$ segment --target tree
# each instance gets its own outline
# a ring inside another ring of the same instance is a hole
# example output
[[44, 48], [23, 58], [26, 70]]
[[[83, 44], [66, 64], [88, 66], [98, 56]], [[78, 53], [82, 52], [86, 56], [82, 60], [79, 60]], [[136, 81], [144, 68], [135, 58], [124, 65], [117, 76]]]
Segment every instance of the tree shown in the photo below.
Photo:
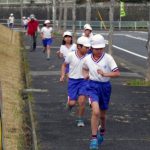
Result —
[[73, 0], [73, 4], [72, 15], [73, 24], [72, 29], [74, 36], [73, 35], [75, 41], [76, 35], [75, 36], [76, 31], [75, 33], [76, 27], [75, 29], [76, 25], [76, 0]]
[[56, 0], [53, 0], [52, 15], [53, 13], [53, 29], [55, 32], [56, 26]]
[[90, 6], [91, 0], [86, 0], [86, 23], [89, 23], [90, 25], [91, 17], [91, 4]]
[[65, 0], [63, 0], [64, 10], [64, 24], [63, 22], [64, 28], [63, 28], [65, 32], [67, 25], [67, 1]]
[[62, 6], [63, 8], [63, 4], [62, 0], [59, 0], [59, 13], [58, 26], [58, 30], [61, 31], [62, 17], [63, 11]]
[[114, 29], [113, 25], [114, 17], [114, 6], [115, 0], [110, 0], [111, 5], [110, 3], [109, 17], [110, 23], [109, 36], [108, 34], [109, 42], [108, 40], [109, 46], [109, 54], [113, 55], [112, 54], [112, 41], [113, 43], [112, 38]]

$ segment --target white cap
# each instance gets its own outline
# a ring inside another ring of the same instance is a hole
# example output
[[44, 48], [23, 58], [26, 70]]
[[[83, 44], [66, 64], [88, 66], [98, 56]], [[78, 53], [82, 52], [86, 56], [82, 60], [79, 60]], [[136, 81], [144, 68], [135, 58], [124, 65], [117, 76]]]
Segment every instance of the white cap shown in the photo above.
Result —
[[11, 13], [10, 16], [13, 16], [13, 13]]
[[92, 28], [90, 24], [85, 24], [84, 26], [84, 30], [91, 30], [92, 32]]
[[32, 19], [36, 18], [35, 17], [34, 14], [31, 14], [30, 17]]
[[90, 47], [91, 46], [89, 38], [85, 37], [86, 36], [82, 36], [77, 39], [77, 44], [80, 44], [86, 47]]
[[91, 40], [91, 44], [92, 48], [104, 48], [106, 44], [105, 40], [103, 36], [99, 34], [97, 34], [93, 36]]
[[63, 37], [67, 36], [71, 36], [72, 38], [72, 33], [69, 31], [67, 31], [63, 33]]
[[46, 21], [43, 23], [48, 24], [50, 23], [50, 20], [44, 20]]

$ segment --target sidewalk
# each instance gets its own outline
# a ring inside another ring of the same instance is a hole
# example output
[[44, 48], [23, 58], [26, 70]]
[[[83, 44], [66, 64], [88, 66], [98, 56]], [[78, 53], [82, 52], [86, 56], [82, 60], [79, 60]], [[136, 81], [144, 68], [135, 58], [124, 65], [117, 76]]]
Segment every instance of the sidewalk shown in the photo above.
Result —
[[[34, 99], [33, 104], [33, 108], [35, 116], [37, 137], [40, 150], [88, 150], [90, 136], [91, 132], [90, 127], [90, 109], [87, 103], [85, 119], [86, 126], [84, 128], [80, 128], [76, 127], [76, 121], [75, 112], [71, 117], [68, 113], [65, 106], [67, 99], [67, 85], [59, 83], [59, 74], [61, 61], [56, 56], [57, 46], [60, 46], [61, 40], [56, 38], [53, 46], [56, 47], [52, 49], [52, 56], [49, 62], [43, 54], [41, 48], [39, 48], [34, 52], [27, 52], [32, 78], [32, 88], [37, 89], [46, 89], [49, 91], [45, 93], [41, 92], [37, 93], [33, 93]], [[120, 78], [112, 80], [112, 94], [110, 106], [107, 117], [107, 130], [105, 140], [100, 149], [103, 150], [149, 150], [150, 146], [150, 87], [133, 87], [125, 86], [124, 84], [127, 79], [126, 77], [120, 77]], [[128, 71], [127, 69], [121, 68], [122, 72]], [[26, 43], [28, 46], [28, 42], [26, 38]], [[41, 45], [40, 41], [38, 44]]]

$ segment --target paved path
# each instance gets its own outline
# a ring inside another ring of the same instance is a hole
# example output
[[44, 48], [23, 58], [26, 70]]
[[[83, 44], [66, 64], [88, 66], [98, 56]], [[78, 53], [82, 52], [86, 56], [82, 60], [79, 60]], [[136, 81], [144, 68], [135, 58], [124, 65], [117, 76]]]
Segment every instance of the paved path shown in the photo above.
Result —
[[[42, 49], [39, 47], [36, 52], [27, 52], [28, 59], [32, 78], [32, 88], [37, 89], [47, 89], [49, 92], [38, 92], [33, 93], [34, 100], [33, 103], [33, 110], [35, 115], [36, 125], [36, 131], [40, 150], [88, 150], [89, 141], [90, 135], [90, 109], [87, 103], [85, 119], [86, 126], [83, 128], [77, 128], [76, 125], [75, 108], [74, 113], [70, 116], [65, 108], [67, 93], [66, 95], [67, 88], [66, 84], [59, 84], [59, 77], [60, 65], [62, 60], [57, 59], [55, 53], [57, 49], [55, 48], [52, 49], [52, 56], [50, 60], [51, 61], [47, 61], [45, 56], [42, 52]], [[100, 149], [103, 150], [149, 150], [150, 146], [150, 88], [142, 87], [131, 87], [124, 85], [125, 81], [129, 79], [122, 77], [117, 79], [113, 79], [112, 82], [113, 87], [112, 96], [107, 118], [107, 130], [105, 140]], [[60, 46], [60, 39], [55, 39], [54, 47]], [[25, 38], [26, 45], [28, 45], [29, 39]], [[121, 68], [121, 71], [128, 71], [127, 69]], [[40, 45], [40, 41], [38, 44]]]

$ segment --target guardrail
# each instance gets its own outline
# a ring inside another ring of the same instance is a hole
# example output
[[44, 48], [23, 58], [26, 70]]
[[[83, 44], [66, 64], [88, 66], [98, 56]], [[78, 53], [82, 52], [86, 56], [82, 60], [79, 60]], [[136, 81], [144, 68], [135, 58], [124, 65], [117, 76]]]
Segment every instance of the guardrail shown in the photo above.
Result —
[[[150, 23], [149, 21], [114, 21], [113, 24], [114, 28], [118, 30], [130, 29], [133, 30], [143, 29], [147, 29]], [[105, 22], [99, 21], [91, 21], [91, 23], [90, 23], [93, 29], [104, 30], [104, 29], [103, 22], [108, 30], [110, 26], [110, 25], [109, 21], [103, 21]], [[76, 21], [76, 29], [83, 29], [84, 24], [86, 24], [86, 21]], [[19, 19], [15, 19], [15, 27], [21, 27], [22, 25], [21, 20]], [[68, 20], [70, 21], [67, 21], [67, 28], [72, 28], [73, 23], [72, 20]], [[7, 19], [0, 19], [0, 23], [6, 25], [7, 25]], [[45, 20], [38, 20], [40, 25], [41, 26], [42, 26]], [[62, 19], [61, 23], [61, 27], [63, 27], [64, 22]], [[58, 20], [56, 20], [56, 26], [58, 26]], [[53, 22], [51, 19], [51, 23], [53, 24]]]

